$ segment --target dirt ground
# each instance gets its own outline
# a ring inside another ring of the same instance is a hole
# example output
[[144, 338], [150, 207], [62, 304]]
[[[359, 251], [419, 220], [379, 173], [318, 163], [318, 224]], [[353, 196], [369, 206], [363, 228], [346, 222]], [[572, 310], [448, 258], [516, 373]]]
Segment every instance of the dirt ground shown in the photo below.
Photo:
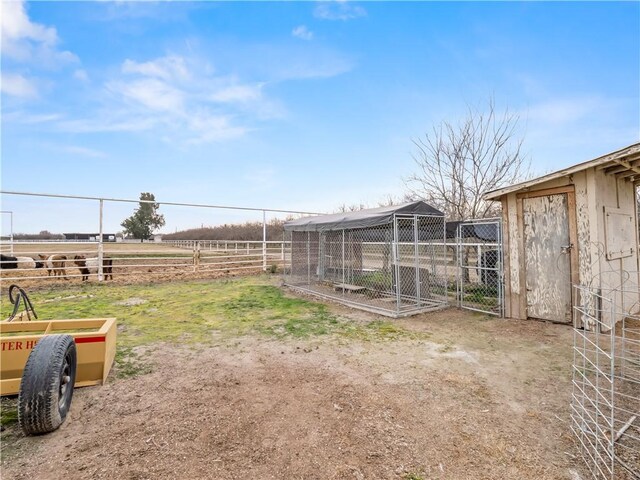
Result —
[[[569, 429], [571, 328], [533, 321], [502, 320], [451, 309], [396, 321], [406, 329], [430, 333], [429, 340], [403, 340], [364, 342], [319, 336], [308, 340], [282, 340], [253, 336], [214, 340], [213, 345], [189, 347], [158, 345], [140, 348], [153, 367], [152, 373], [128, 379], [110, 379], [106, 385], [76, 390], [68, 420], [57, 432], [40, 437], [23, 437], [15, 424], [3, 432], [2, 478], [24, 479], [155, 478], [268, 479], [570, 479], [585, 478]], [[331, 310], [356, 322], [366, 322], [378, 317], [332, 305]]]

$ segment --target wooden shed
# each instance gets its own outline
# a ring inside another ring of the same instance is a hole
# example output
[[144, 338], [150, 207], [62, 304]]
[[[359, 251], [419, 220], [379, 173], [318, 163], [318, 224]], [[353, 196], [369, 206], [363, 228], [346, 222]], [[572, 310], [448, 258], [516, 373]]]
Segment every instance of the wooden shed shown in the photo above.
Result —
[[492, 191], [485, 195], [486, 200], [500, 201], [502, 205], [503, 227], [505, 287], [505, 316], [522, 319], [534, 318], [566, 323], [571, 322], [572, 307], [578, 300], [573, 285], [585, 285], [610, 295], [619, 310], [636, 310], [640, 304], [638, 243], [638, 215], [635, 189], [640, 183], [640, 142], [620, 150], [574, 166], [508, 187]]

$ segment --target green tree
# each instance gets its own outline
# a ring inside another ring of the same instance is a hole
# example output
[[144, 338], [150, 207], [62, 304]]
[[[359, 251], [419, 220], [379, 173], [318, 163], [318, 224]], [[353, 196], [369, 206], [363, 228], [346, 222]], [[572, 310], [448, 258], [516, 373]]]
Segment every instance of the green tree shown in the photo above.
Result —
[[159, 204], [155, 202], [155, 196], [151, 193], [143, 192], [140, 196], [140, 201], [139, 206], [134, 212], [132, 216], [124, 220], [121, 224], [125, 234], [141, 240], [148, 239], [153, 233], [157, 229], [165, 225], [165, 220], [163, 215], [158, 213]]

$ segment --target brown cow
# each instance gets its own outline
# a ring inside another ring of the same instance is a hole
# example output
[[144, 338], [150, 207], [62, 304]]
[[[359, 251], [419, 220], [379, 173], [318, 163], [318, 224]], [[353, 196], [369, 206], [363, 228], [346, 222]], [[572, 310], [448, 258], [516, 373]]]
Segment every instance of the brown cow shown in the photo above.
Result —
[[54, 277], [59, 276], [63, 277], [66, 281], [67, 275], [65, 270], [67, 257], [63, 255], [56, 254], [48, 255], [39, 254], [38, 257], [43, 261], [48, 273], [49, 277], [53, 271]]
[[[74, 262], [81, 272], [83, 281], [88, 280], [90, 274], [96, 274], [98, 270], [98, 257], [87, 258], [83, 255], [76, 255], [74, 258]], [[103, 273], [105, 281], [109, 279], [113, 280], [112, 269], [112, 259], [107, 257], [103, 257]]]

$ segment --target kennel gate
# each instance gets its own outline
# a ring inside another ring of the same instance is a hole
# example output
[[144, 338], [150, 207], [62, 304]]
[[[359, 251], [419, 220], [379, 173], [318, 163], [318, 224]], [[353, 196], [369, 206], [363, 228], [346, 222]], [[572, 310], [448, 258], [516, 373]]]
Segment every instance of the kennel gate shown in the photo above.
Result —
[[503, 260], [502, 223], [499, 218], [462, 221], [457, 225], [455, 236], [456, 296], [458, 306], [465, 309], [498, 316], [504, 316], [504, 283]]

